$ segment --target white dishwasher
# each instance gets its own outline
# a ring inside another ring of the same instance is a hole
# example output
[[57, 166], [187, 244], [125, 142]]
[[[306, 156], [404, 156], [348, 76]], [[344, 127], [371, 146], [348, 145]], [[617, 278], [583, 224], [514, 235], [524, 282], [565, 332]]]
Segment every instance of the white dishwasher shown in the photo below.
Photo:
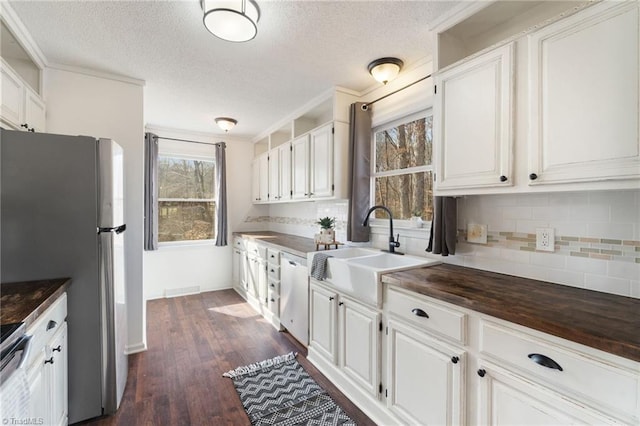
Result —
[[294, 337], [303, 345], [307, 346], [309, 337], [308, 316], [309, 283], [307, 262], [306, 258], [293, 255], [283, 252], [280, 263], [281, 280], [280, 287], [280, 324]]

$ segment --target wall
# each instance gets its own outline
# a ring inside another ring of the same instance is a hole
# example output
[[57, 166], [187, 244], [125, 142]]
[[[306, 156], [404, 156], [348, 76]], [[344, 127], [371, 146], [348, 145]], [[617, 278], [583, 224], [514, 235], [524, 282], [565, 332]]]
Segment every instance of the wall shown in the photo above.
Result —
[[[213, 243], [194, 242], [181, 244], [160, 244], [158, 251], [145, 251], [143, 256], [144, 262], [144, 294], [145, 300], [175, 295], [183, 295], [191, 292], [216, 290], [231, 287], [231, 245], [224, 247], [215, 247]], [[260, 218], [267, 211], [264, 206], [253, 206], [250, 199], [251, 187], [251, 161], [253, 157], [253, 145], [248, 141], [206, 134], [163, 128], [156, 126], [148, 126], [146, 130], [165, 137], [212, 143], [226, 140], [227, 181], [229, 233], [239, 230], [263, 229], [258, 221], [244, 222], [247, 217]], [[184, 143], [186, 150], [194, 144]]]
[[128, 329], [129, 340], [128, 352], [137, 352], [146, 348], [145, 308], [142, 287], [142, 260], [143, 174], [143, 90], [142, 81], [138, 84], [93, 76], [86, 74], [48, 68], [45, 73], [45, 79], [47, 111], [46, 124], [48, 133], [53, 133], [112, 138], [123, 147], [125, 156], [125, 219], [128, 227], [125, 235]]

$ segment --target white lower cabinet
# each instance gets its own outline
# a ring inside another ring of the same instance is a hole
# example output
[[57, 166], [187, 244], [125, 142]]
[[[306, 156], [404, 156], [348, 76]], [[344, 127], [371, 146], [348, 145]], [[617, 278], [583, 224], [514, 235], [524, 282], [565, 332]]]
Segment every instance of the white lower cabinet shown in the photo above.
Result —
[[66, 425], [68, 421], [68, 355], [66, 313], [67, 313], [66, 294], [62, 294], [28, 329], [26, 334], [31, 336], [31, 349], [27, 361], [27, 378], [30, 394], [29, 417], [41, 420], [41, 424], [52, 425]]
[[310, 287], [310, 339], [309, 346], [326, 358], [333, 364], [337, 364], [337, 338], [336, 334], [337, 322], [336, 306], [337, 300], [337, 293], [318, 285], [312, 279]]
[[536, 384], [510, 371], [487, 362], [481, 362], [477, 374], [481, 377], [478, 391], [479, 395], [479, 412], [478, 424], [489, 425], [592, 425], [614, 424], [618, 422], [587, 408], [582, 404], [572, 401], [565, 396], [553, 390]]
[[464, 424], [464, 415], [463, 406], [465, 389], [464, 374], [465, 354], [462, 350], [440, 342], [410, 326], [391, 320], [387, 323], [388, 333], [386, 345], [387, 349], [387, 375], [386, 379], [387, 389], [387, 405], [392, 412], [409, 424], [446, 425]]

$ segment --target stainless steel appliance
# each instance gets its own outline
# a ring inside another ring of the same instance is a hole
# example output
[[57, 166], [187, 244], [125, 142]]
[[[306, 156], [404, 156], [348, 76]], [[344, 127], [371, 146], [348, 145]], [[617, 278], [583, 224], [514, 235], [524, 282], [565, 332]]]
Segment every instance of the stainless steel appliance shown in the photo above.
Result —
[[68, 289], [69, 389], [69, 424], [116, 411], [121, 399], [127, 378], [127, 357], [125, 353], [127, 334], [124, 271], [124, 214], [123, 151], [113, 140], [79, 136], [69, 136], [1, 130], [0, 135], [0, 224], [1, 282], [26, 281], [70, 276], [73, 282]]
[[307, 346], [309, 337], [308, 314], [309, 282], [307, 263], [306, 259], [301, 257], [292, 255], [284, 252], [281, 258], [281, 285], [280, 322], [282, 326], [286, 328], [291, 335], [295, 337], [298, 341]]

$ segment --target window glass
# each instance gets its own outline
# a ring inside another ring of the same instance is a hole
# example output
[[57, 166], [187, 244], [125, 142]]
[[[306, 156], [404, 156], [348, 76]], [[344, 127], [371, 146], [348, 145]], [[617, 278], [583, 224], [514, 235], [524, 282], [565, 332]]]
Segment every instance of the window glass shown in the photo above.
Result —
[[[418, 216], [425, 220], [431, 220], [433, 211], [433, 194], [432, 190], [433, 174], [432, 158], [433, 124], [432, 115], [423, 113], [374, 130], [373, 138], [375, 157], [375, 163], [373, 176], [374, 184], [374, 195], [375, 203], [388, 207], [392, 212], [394, 219], [409, 219], [413, 216]], [[386, 218], [386, 212], [378, 210], [375, 214], [377, 218]]]
[[213, 161], [201, 160], [168, 156], [160, 156], [158, 164], [159, 202], [158, 232], [159, 242], [199, 240], [213, 239], [215, 226], [215, 196], [214, 192], [215, 184], [215, 165]]

